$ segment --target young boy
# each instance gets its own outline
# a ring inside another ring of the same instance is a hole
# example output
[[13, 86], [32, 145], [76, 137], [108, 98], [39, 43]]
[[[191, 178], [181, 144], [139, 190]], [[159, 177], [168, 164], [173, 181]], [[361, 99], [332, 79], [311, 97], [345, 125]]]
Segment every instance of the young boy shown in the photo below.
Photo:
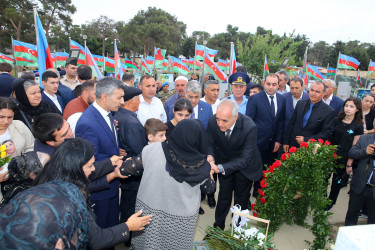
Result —
[[163, 142], [166, 140], [166, 136], [165, 136], [167, 128], [168, 128], [166, 124], [165, 124], [160, 120], [155, 118], [151, 118], [147, 120], [144, 126], [146, 135], [149, 142], [149, 143], [158, 142]]

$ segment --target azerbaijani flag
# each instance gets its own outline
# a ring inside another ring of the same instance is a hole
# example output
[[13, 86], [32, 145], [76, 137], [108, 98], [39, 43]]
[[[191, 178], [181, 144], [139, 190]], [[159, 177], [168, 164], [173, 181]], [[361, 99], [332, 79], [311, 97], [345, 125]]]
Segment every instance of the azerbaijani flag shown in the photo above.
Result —
[[65, 52], [56, 52], [52, 54], [51, 54], [54, 59], [54, 64], [58, 64], [56, 65], [54, 66], [57, 67], [64, 66], [66, 63], [66, 61], [69, 56], [69, 54]]
[[97, 65], [98, 66], [99, 66], [103, 67], [104, 65], [104, 57], [102, 56], [93, 54], [92, 56], [93, 56], [95, 61]]
[[181, 59], [181, 61], [191, 67], [194, 67], [194, 61], [195, 63], [195, 69], [200, 69], [204, 66], [199, 62], [201, 61], [195, 60], [193, 59], [195, 58], [191, 58], [189, 59]]
[[168, 64], [168, 60], [166, 59], [164, 59], [161, 67], [162, 70], [167, 70]]
[[303, 81], [306, 86], [308, 85], [308, 71], [307, 62], [307, 58], [306, 56], [306, 61], [304, 65], [305, 65], [303, 71], [304, 69], [304, 74]]
[[187, 75], [190, 70], [190, 68], [178, 58], [174, 57], [171, 57], [171, 68], [172, 68], [174, 72], [182, 74]]
[[99, 69], [92, 54], [91, 53], [88, 47], [86, 47], [86, 66], [87, 64], [90, 68], [91, 66], [93, 76], [97, 77], [99, 80], [103, 78], [104, 78]]
[[207, 72], [209, 72], [214, 75], [215, 79], [223, 81], [225, 81], [228, 77], [213, 61], [207, 53], [205, 53], [204, 62], [204, 70]]
[[0, 53], [0, 63], [7, 62], [5, 63], [13, 64], [14, 62], [14, 60], [10, 57], [9, 57], [4, 54]]
[[16, 60], [16, 65], [22, 66], [33, 67], [38, 67], [38, 63], [37, 61], [33, 61], [29, 59], [25, 58], [17, 57], [15, 58]]
[[41, 22], [37, 13], [36, 12], [36, 17], [37, 35], [38, 39], [37, 43], [38, 53], [38, 62], [39, 76], [43, 76], [42, 75], [46, 70], [50, 68], [54, 68], [53, 59], [51, 55], [49, 47], [43, 27]]
[[352, 69], [356, 70], [360, 64], [360, 62], [356, 59], [352, 57], [342, 54], [340, 54], [339, 59], [339, 63], [337, 68], [342, 69]]
[[363, 84], [362, 84], [360, 75], [360, 71], [358, 69], [357, 83], [359, 83], [360, 87], [363, 88]]
[[139, 66], [132, 61], [127, 58], [125, 58], [125, 65], [128, 67], [136, 69], [139, 69]]
[[145, 59], [146, 63], [149, 65], [154, 65], [154, 57], [150, 56], [147, 56]]
[[149, 66], [144, 58], [142, 58], [142, 64], [141, 62], [142, 69], [141, 67], [142, 72], [144, 70], [147, 74], [152, 75], [152, 70]]
[[337, 71], [335, 68], [327, 68], [327, 76], [331, 75], [335, 75]]
[[371, 61], [370, 62], [368, 70], [368, 74], [370, 74], [375, 71], [375, 62]]
[[163, 65], [165, 57], [166, 51], [166, 50], [158, 48], [155, 48], [155, 68], [159, 69], [163, 69]]
[[264, 70], [263, 75], [263, 79], [265, 79], [269, 73], [269, 68], [267, 60], [267, 55], [265, 55]]
[[25, 58], [35, 62], [39, 61], [38, 60], [37, 46], [32, 44], [27, 43], [15, 40], [13, 40], [14, 48], [14, 54], [15, 58]]
[[322, 80], [326, 78], [318, 69], [319, 67], [308, 64], [307, 67], [308, 75], [316, 79], [317, 80]]
[[119, 78], [120, 76], [119, 77], [119, 72], [121, 67], [121, 63], [119, 53], [117, 47], [116, 40], [115, 38], [114, 45], [114, 53], [115, 69], [115, 77]]
[[219, 59], [218, 63], [218, 67], [222, 70], [226, 70], [227, 68], [227, 62], [225, 60]]
[[84, 65], [85, 63], [85, 50], [83, 46], [82, 46], [78, 43], [73, 40], [70, 40], [70, 49], [80, 49], [80, 53], [77, 64], [80, 65]]
[[218, 51], [216, 50], [211, 49], [202, 45], [197, 44], [195, 50], [196, 48], [196, 60], [203, 60], [204, 56], [204, 48], [205, 50], [210, 57], [215, 57]]
[[237, 66], [235, 51], [235, 47], [233, 43], [231, 43], [231, 55], [230, 53], [231, 57], [230, 66], [231, 64], [230, 69], [230, 74], [236, 73], [235, 72], [235, 70]]
[[115, 63], [114, 59], [108, 58], [110, 57], [105, 57], [105, 63], [104, 61], [105, 67], [105, 71], [110, 72], [108, 73], [113, 73], [115, 70]]

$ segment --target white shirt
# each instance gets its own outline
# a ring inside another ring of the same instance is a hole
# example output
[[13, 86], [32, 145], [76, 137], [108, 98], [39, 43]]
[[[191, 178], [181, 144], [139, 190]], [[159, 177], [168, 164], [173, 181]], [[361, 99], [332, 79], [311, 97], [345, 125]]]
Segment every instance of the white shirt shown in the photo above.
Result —
[[[110, 119], [108, 115], [111, 112], [109, 112], [105, 110], [96, 103], [96, 100], [92, 105], [96, 108], [105, 120], [111, 131], [112, 131], [112, 127]], [[114, 132], [116, 134], [115, 139], [116, 137], [116, 142], [118, 142], [117, 139], [117, 133], [116, 128]]]
[[62, 114], [62, 108], [59, 102], [58, 101], [57, 97], [54, 93], [54, 96], [51, 95], [45, 91], [44, 90], [44, 94], [52, 100], [55, 105], [60, 111]]
[[73, 133], [75, 134], [75, 128], [77, 123], [79, 119], [83, 113], [82, 112], [79, 112], [75, 113], [68, 117], [67, 122], [68, 122]]
[[[218, 105], [219, 105], [220, 101], [221, 100], [217, 99], [214, 104], [211, 105], [213, 114], [216, 114]], [[205, 102], [207, 103], [206, 99], [204, 98], [206, 97], [202, 97], [200, 100]]]
[[331, 100], [332, 102], [333, 94], [331, 94], [329, 98], [326, 100], [325, 101], [323, 97], [323, 101], [328, 105], [330, 105]]
[[193, 109], [194, 118], [197, 119], [198, 119], [198, 103]]
[[293, 107], [294, 109], [296, 105], [299, 100], [302, 100], [303, 93], [301, 93], [301, 95], [299, 99], [295, 99], [293, 95], [292, 96], [293, 103]]
[[9, 130], [7, 129], [5, 133], [1, 135], [0, 136], [0, 145], [3, 144], [4, 141], [8, 140], [12, 140]]
[[277, 93], [282, 94], [289, 92], [290, 92], [290, 88], [289, 85], [286, 84], [285, 87], [284, 91], [280, 91], [278, 88]]
[[150, 104], [146, 102], [143, 96], [144, 95], [139, 95], [140, 103], [137, 113], [137, 115], [139, 120], [143, 126], [147, 120], [151, 118], [155, 118], [160, 120], [165, 123], [167, 122], [167, 116], [162, 102], [159, 98], [153, 97]]
[[[275, 111], [275, 117], [277, 113], [277, 100], [276, 93], [272, 96], [274, 96], [273, 101], [274, 101]], [[268, 98], [270, 104], [271, 106], [271, 100], [270, 95], [269, 95], [265, 92]]]

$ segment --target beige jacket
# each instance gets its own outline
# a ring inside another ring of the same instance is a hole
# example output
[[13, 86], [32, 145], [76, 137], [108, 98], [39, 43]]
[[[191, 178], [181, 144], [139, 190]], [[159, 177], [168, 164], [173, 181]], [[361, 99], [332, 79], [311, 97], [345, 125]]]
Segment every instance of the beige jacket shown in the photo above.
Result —
[[17, 154], [17, 156], [21, 154], [26, 152], [33, 151], [34, 149], [34, 141], [35, 141], [34, 137], [31, 132], [25, 124], [21, 121], [17, 120], [13, 120], [11, 124], [9, 125], [8, 129], [11, 136], [12, 140], [15, 145]]

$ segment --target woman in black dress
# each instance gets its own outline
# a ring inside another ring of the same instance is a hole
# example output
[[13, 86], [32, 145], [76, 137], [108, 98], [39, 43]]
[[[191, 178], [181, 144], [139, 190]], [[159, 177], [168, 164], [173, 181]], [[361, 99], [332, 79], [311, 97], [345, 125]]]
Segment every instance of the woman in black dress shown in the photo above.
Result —
[[337, 151], [337, 155], [341, 156], [341, 158], [337, 160], [337, 165], [346, 165], [346, 168], [337, 168], [335, 173], [333, 175], [331, 189], [329, 196], [329, 198], [332, 202], [327, 210], [331, 209], [336, 202], [338, 196], [342, 185], [342, 177], [345, 173], [345, 172], [349, 173], [353, 170], [351, 166], [353, 160], [348, 157], [348, 152], [352, 146], [357, 142], [359, 138], [363, 133], [362, 109], [362, 105], [360, 99], [353, 97], [349, 97], [344, 103], [344, 110], [340, 112], [335, 120], [335, 124], [332, 139], [332, 145], [338, 145]]
[[375, 111], [373, 108], [375, 101], [375, 96], [371, 93], [367, 93], [362, 96], [362, 108], [364, 127], [364, 134], [368, 134], [375, 133], [374, 125], [375, 115]]
[[173, 119], [167, 122], [166, 124], [168, 128], [166, 132], [166, 137], [168, 141], [168, 139], [176, 125], [182, 120], [191, 118], [193, 112], [193, 108], [191, 103], [189, 99], [184, 98], [180, 98], [175, 102], [173, 110]]

